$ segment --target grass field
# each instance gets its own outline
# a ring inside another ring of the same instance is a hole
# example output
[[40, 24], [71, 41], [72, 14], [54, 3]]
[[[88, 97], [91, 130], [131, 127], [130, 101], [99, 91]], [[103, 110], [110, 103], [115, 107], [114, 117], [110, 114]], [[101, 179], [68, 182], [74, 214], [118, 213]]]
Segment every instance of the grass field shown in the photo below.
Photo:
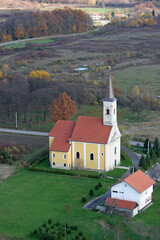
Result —
[[[99, 214], [83, 209], [83, 205], [81, 202], [81, 197], [86, 196], [89, 200], [88, 194], [89, 190], [95, 186], [100, 180], [86, 179], [81, 179], [62, 176], [46, 175], [35, 173], [28, 173], [22, 172], [8, 179], [7, 181], [0, 185], [0, 211], [1, 215], [0, 220], [0, 233], [7, 234], [13, 236], [22, 237], [25, 239], [29, 239], [28, 234], [33, 230], [45, 222], [48, 218], [52, 218], [55, 221], [66, 222], [69, 224], [77, 224], [79, 228], [84, 232], [88, 239], [97, 239], [93, 236], [99, 236], [98, 239], [102, 239], [103, 234], [99, 225], [94, 220], [103, 220], [103, 214]], [[115, 181], [107, 179], [102, 188], [96, 192], [96, 196], [106, 191], [108, 186], [114, 183]], [[64, 209], [66, 205], [70, 205], [70, 209], [68, 212]]]
[[124, 8], [109, 7], [105, 7], [107, 8], [78, 8], [80, 9], [87, 12], [88, 13], [96, 12], [97, 13], [101, 13], [105, 14], [113, 12], [118, 13], [124, 13]]
[[[101, 228], [101, 225], [110, 221], [110, 217], [103, 214], [90, 211], [83, 209], [83, 205], [81, 202], [81, 197], [87, 197], [88, 201], [90, 199], [88, 195], [89, 190], [95, 186], [100, 181], [93, 179], [82, 179], [65, 176], [36, 173], [29, 173], [23, 171], [11, 177], [1, 184], [0, 187], [0, 234], [7, 234], [11, 236], [20, 237], [24, 239], [29, 240], [29, 233], [40, 226], [50, 218], [55, 222], [59, 221], [62, 223], [66, 222], [71, 225], [78, 225], [79, 230], [83, 232], [88, 240], [104, 240], [104, 233]], [[160, 217], [158, 213], [159, 209], [160, 185], [158, 185], [154, 193], [154, 204], [149, 208], [132, 219], [127, 225], [121, 224], [123, 220], [123, 217], [113, 216], [112, 229], [108, 230], [108, 233], [116, 228], [117, 224], [121, 225], [120, 235], [124, 240], [147, 239], [143, 236], [139, 237], [133, 233], [131, 229], [133, 224], [138, 224], [143, 221], [144, 226], [150, 225], [159, 226]], [[108, 186], [112, 185], [115, 181], [106, 178], [105, 182], [102, 182], [103, 187], [95, 193], [98, 196], [107, 190]], [[108, 235], [107, 240], [117, 239], [116, 231], [114, 234]]]

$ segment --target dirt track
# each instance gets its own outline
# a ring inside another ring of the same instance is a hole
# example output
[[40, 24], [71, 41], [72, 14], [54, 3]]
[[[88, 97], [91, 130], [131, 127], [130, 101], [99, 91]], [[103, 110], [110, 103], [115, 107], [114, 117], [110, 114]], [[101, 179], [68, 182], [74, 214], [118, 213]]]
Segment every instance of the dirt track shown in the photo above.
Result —
[[9, 143], [13, 143], [24, 144], [28, 146], [29, 146], [30, 149], [34, 149], [39, 148], [45, 146], [48, 142], [48, 137], [33, 136], [23, 135], [14, 134], [4, 133], [0, 133], [0, 144]]

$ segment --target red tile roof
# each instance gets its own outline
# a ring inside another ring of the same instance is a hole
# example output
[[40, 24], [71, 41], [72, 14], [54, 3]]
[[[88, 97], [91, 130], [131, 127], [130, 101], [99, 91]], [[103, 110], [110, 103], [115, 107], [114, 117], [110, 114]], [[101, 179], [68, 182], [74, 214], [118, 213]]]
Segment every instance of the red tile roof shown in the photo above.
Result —
[[104, 126], [103, 124], [103, 120], [102, 118], [94, 117], [79, 116], [78, 118], [75, 126], [71, 137], [69, 140], [81, 142], [97, 143], [106, 144], [108, 141], [112, 127], [113, 126]]
[[132, 210], [135, 209], [138, 205], [136, 202], [124, 200], [117, 199], [111, 198], [107, 198], [105, 205], [107, 206], [111, 206], [120, 208]]
[[52, 129], [50, 133], [49, 134], [50, 137], [55, 137], [52, 144], [50, 148], [51, 151], [57, 151], [68, 152], [70, 147], [70, 145], [68, 139], [69, 138], [70, 138], [74, 128], [76, 122], [70, 121], [59, 120]]
[[155, 183], [155, 181], [153, 180], [148, 176], [140, 170], [137, 171], [131, 175], [124, 179], [123, 180], [131, 186], [137, 191], [140, 193], [141, 193], [147, 189]]

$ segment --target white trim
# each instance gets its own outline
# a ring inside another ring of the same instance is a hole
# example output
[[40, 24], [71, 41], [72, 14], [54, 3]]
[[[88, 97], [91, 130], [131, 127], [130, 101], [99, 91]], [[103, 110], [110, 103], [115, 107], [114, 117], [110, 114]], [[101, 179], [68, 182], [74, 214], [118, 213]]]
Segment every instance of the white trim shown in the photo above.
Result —
[[105, 162], [104, 169], [106, 172], [107, 166], [107, 153], [106, 149], [107, 151], [106, 147], [107, 149], [107, 144], [103, 145], [105, 146], [105, 158], [104, 156]]
[[74, 166], [74, 142], [72, 142], [72, 158], [73, 168]]
[[98, 144], [98, 170], [100, 170], [100, 144]]
[[86, 168], [86, 143], [84, 143], [84, 168]]

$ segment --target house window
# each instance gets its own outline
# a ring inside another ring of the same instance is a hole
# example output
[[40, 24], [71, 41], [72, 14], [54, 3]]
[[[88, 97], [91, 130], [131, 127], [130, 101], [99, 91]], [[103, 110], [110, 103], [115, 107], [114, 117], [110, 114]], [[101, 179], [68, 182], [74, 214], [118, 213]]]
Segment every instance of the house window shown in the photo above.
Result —
[[93, 162], [94, 158], [94, 154], [92, 152], [90, 155], [90, 160], [92, 160]]
[[68, 164], [64, 163], [64, 167], [68, 166], [66, 165]]
[[147, 189], [145, 193], [146, 195], [147, 193]]
[[117, 150], [115, 146], [114, 152], [116, 155]]
[[119, 192], [115, 190], [111, 191], [114, 193], [118, 193]]
[[80, 152], [76, 152], [76, 158], [79, 159], [80, 159]]
[[55, 162], [53, 162], [53, 166], [55, 166]]
[[115, 168], [117, 164], [116, 160], [115, 159]]
[[64, 153], [63, 158], [66, 159], [66, 154], [65, 155]]
[[55, 158], [55, 153], [53, 153], [53, 158]]
[[104, 154], [102, 151], [101, 155], [103, 156]]
[[108, 108], [106, 111], [107, 116], [108, 115], [110, 114], [110, 110]]
[[127, 187], [127, 184], [124, 184], [125, 187]]

